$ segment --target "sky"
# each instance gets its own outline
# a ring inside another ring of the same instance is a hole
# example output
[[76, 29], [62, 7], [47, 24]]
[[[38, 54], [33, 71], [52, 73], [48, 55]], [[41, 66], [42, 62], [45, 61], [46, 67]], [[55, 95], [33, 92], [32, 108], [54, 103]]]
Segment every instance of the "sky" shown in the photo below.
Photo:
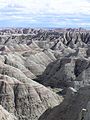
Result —
[[90, 0], [0, 0], [0, 27], [23, 27], [40, 28], [76, 28], [81, 27], [89, 29], [90, 27]]

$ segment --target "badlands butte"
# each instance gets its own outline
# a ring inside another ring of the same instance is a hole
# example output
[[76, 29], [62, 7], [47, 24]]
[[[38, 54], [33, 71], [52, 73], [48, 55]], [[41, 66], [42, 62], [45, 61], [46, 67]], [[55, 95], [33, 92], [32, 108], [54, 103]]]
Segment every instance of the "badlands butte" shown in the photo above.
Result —
[[6, 29], [0, 29], [0, 120], [90, 120], [90, 31], [83, 29], [53, 29], [49, 30], [45, 29], [41, 29], [19, 28], [8, 28]]

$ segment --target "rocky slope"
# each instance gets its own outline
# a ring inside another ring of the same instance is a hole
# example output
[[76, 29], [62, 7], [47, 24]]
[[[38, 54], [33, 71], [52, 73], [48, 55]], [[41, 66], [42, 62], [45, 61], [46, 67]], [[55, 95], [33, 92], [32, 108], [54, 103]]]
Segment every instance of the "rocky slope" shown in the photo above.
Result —
[[[6, 119], [7, 120], [36, 120], [40, 119], [41, 120], [78, 120], [81, 113], [82, 109], [89, 109], [88, 105], [90, 100], [89, 101], [90, 71], [90, 42], [90, 31], [82, 29], [59, 29], [49, 30], [43, 29], [17, 28], [10, 28], [6, 29], [0, 29], [0, 97], [1, 113], [2, 115], [0, 120]], [[89, 113], [87, 112], [84, 117], [88, 120]], [[7, 115], [11, 117], [6, 118], [4, 114], [9, 114]]]
[[90, 118], [90, 112], [89, 114], [90, 108], [90, 86], [88, 87], [79, 88], [81, 89], [77, 91], [76, 90], [72, 88], [68, 88], [66, 96], [63, 102], [59, 105], [52, 109], [48, 109], [39, 119], [40, 120], [89, 120]]
[[[40, 115], [47, 109], [50, 107], [53, 107], [57, 105], [61, 102], [63, 98], [57, 95], [53, 92], [47, 88], [32, 80], [30, 80], [36, 77], [36, 74], [34, 73], [40, 74], [43, 72], [41, 71], [39, 72], [40, 67], [36, 67], [41, 65], [45, 67], [45, 63], [42, 62], [42, 59], [40, 59], [40, 61], [37, 59], [37, 63], [33, 61], [32, 56], [30, 61], [29, 57], [25, 59], [22, 55], [17, 53], [7, 52], [3, 55], [1, 55], [0, 70], [0, 103], [8, 112], [12, 113], [20, 120], [24, 120], [28, 119], [33, 120], [37, 120]], [[26, 63], [29, 60], [31, 63]], [[46, 60], [48, 63], [48, 56]], [[27, 69], [26, 65], [28, 65], [28, 67]], [[35, 64], [31, 64], [33, 62]], [[29, 64], [31, 65], [29, 66], [28, 64]], [[37, 56], [35, 57], [37, 58]], [[52, 100], [53, 98], [53, 102]], [[43, 56], [43, 53], [42, 54]]]
[[[21, 79], [20, 77], [18, 81], [16, 78], [7, 76], [8, 75], [1, 75], [0, 78], [0, 103], [5, 109], [11, 113], [12, 113], [17, 116], [17, 118], [21, 120], [24, 119], [37, 120], [40, 115], [48, 108], [50, 107], [54, 107], [54, 106], [59, 104], [62, 100], [63, 99], [45, 87], [35, 82], [32, 82], [34, 81], [28, 79], [28, 82], [25, 81], [24, 83], [19, 81]], [[52, 100], [53, 98], [53, 102]], [[24, 82], [24, 79], [23, 80]]]
[[17, 118], [12, 114], [11, 114], [7, 111], [0, 105], [0, 120], [17, 120]]
[[39, 81], [40, 81], [46, 86], [57, 87], [55, 88], [60, 87], [70, 87], [70, 86], [75, 88], [78, 89], [81, 87], [82, 87], [86, 86], [90, 84], [90, 72], [89, 74], [90, 68], [90, 59], [88, 58], [70, 58], [64, 57], [66, 58], [59, 59], [49, 64], [46, 69], [42, 75], [39, 79]]

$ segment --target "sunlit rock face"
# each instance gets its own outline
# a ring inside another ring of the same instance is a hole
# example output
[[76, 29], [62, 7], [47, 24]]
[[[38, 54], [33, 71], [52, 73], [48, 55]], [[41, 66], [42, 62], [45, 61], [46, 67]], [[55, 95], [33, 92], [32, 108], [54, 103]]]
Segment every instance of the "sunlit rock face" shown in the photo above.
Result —
[[7, 111], [0, 105], [0, 120], [19, 120], [12, 114], [11, 114]]
[[[0, 106], [1, 117], [0, 120], [39, 120], [37, 119], [44, 120], [78, 120], [80, 115], [85, 108], [85, 110], [89, 109], [88, 105], [90, 100], [89, 100], [90, 68], [90, 32], [83, 29], [58, 29], [48, 30], [44, 29], [16, 28], [17, 29], [11, 28], [13, 29], [6, 29], [0, 30]], [[89, 115], [87, 111], [87, 115], [85, 112], [85, 119], [88, 120]]]

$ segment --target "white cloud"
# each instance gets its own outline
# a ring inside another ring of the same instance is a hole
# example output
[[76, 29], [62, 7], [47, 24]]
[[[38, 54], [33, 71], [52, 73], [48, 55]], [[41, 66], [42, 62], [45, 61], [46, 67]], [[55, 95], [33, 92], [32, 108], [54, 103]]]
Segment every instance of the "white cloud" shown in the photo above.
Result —
[[83, 22], [79, 24], [82, 26], [90, 26], [90, 23]]
[[[33, 23], [37, 22], [41, 22], [42, 24], [43, 20], [45, 23], [45, 21], [55, 25], [55, 24], [59, 25], [63, 23], [63, 25], [66, 24], [71, 24], [69, 25], [73, 24], [71, 23], [72, 21], [76, 23], [77, 24], [82, 25], [84, 24], [80, 24], [80, 23], [82, 19], [81, 17], [80, 19], [80, 15], [86, 15], [83, 18], [84, 20], [87, 14], [88, 15], [90, 15], [90, 4], [89, 0], [0, 0], [0, 20], [17, 20], [22, 21], [22, 20], [26, 21], [26, 20], [31, 22]], [[61, 20], [60, 17], [63, 17]], [[81, 22], [84, 23], [88, 23], [86, 22]], [[73, 16], [77, 15], [76, 16], [76, 17]], [[86, 24], [89, 25], [89, 24], [90, 23]], [[68, 17], [69, 16], [71, 17]]]
[[90, 15], [90, 3], [88, 1], [84, 0], [51, 0], [50, 10], [49, 8], [49, 10], [53, 13], [62, 13], [73, 14], [86, 13], [86, 14], [89, 13]]
[[33, 13], [53, 13], [57, 14], [68, 13], [68, 14], [75, 13], [84, 13], [88, 14], [86, 13], [90, 14], [90, 3], [86, 0], [6, 0], [8, 1], [4, 0], [0, 0], [0, 7], [4, 6], [5, 5], [9, 5], [13, 7], [17, 6], [21, 6], [24, 8], [20, 9], [20, 10], [26, 13], [26, 12]]

